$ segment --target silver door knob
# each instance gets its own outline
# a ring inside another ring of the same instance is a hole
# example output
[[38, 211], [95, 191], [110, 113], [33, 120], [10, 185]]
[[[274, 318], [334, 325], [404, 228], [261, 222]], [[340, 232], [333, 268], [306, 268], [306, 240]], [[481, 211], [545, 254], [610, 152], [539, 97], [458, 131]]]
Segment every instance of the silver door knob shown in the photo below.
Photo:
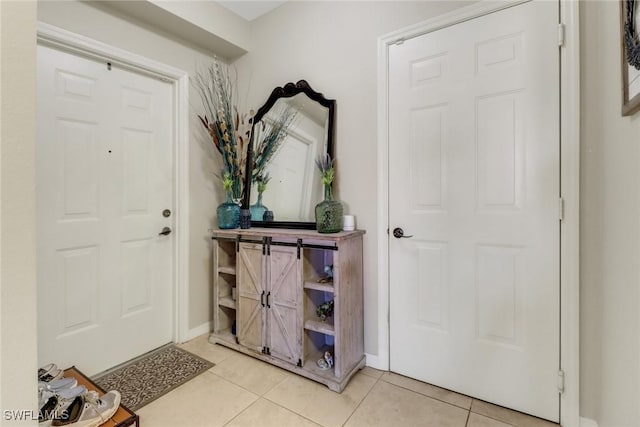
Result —
[[168, 235], [172, 232], [171, 228], [165, 226], [159, 234], [160, 236], [164, 236]]
[[399, 238], [410, 238], [414, 236], [412, 235], [405, 236], [402, 228], [397, 227], [397, 228], [394, 229], [393, 232], [394, 237]]

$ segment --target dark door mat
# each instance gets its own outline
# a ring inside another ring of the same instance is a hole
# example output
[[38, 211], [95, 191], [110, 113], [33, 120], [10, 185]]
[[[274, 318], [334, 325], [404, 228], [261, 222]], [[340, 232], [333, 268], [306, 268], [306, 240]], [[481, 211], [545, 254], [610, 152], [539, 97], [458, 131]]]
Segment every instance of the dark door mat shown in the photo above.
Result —
[[122, 404], [135, 411], [160, 397], [214, 366], [215, 364], [171, 344], [160, 348], [120, 366], [99, 375], [92, 380], [106, 391], [117, 390], [122, 394]]

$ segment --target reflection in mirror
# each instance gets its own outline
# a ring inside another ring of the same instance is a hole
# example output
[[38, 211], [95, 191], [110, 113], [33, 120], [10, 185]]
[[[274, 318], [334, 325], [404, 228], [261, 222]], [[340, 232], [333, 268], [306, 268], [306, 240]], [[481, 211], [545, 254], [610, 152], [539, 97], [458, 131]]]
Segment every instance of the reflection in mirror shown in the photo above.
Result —
[[[286, 131], [286, 135], [265, 166], [263, 175], [268, 175], [270, 179], [266, 186], [262, 202], [270, 210], [274, 212], [274, 219], [281, 221], [314, 221], [314, 206], [321, 198], [322, 186], [318, 169], [314, 167], [314, 160], [326, 151], [326, 132], [328, 117], [328, 109], [312, 101], [305, 94], [301, 93], [290, 99], [280, 98], [256, 127], [258, 141], [262, 140], [261, 136], [268, 131], [288, 107], [296, 111], [295, 117]], [[250, 204], [255, 207], [258, 196], [259, 178], [252, 183]], [[252, 221], [263, 220], [253, 216]]]
[[[332, 154], [333, 118], [335, 101], [328, 100], [312, 90], [305, 81], [299, 81], [295, 86], [291, 83], [282, 88], [275, 89], [266, 105], [259, 110], [254, 123], [252, 153], [252, 165], [259, 157], [259, 145], [271, 128], [286, 116], [286, 111], [295, 111], [295, 115], [286, 129], [285, 136], [274, 150], [266, 165], [259, 171], [261, 177], [268, 175], [269, 181], [261, 189], [265, 191], [260, 195], [259, 189], [260, 179], [252, 180], [249, 195], [249, 203], [252, 207], [252, 226], [315, 228], [315, 205], [323, 199], [323, 189], [320, 171], [315, 166], [315, 159], [326, 153]], [[261, 212], [268, 210], [273, 212], [274, 221], [265, 222]], [[254, 169], [251, 174], [255, 177], [259, 173]], [[259, 209], [260, 205], [267, 209]]]

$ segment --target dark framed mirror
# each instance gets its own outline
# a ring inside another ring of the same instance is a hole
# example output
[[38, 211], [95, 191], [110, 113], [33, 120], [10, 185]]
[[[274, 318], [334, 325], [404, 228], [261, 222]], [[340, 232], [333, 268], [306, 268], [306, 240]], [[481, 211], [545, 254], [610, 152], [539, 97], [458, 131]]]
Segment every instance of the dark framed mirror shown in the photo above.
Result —
[[247, 167], [245, 175], [245, 195], [242, 206], [245, 210], [254, 206], [258, 203], [258, 182], [253, 179], [258, 147], [266, 131], [281, 119], [284, 111], [295, 113], [280, 143], [270, 157], [267, 164], [261, 169], [261, 173], [268, 174], [270, 178], [260, 200], [273, 214], [273, 220], [258, 220], [253, 217], [251, 223], [253, 227], [264, 227], [310, 229], [316, 229], [314, 206], [323, 199], [323, 186], [320, 172], [315, 164], [315, 159], [327, 152], [333, 159], [334, 137], [335, 100], [325, 98], [321, 93], [315, 92], [305, 80], [301, 80], [296, 83], [288, 83], [284, 86], [275, 88], [264, 105], [259, 109], [254, 117], [251, 144], [249, 145]]

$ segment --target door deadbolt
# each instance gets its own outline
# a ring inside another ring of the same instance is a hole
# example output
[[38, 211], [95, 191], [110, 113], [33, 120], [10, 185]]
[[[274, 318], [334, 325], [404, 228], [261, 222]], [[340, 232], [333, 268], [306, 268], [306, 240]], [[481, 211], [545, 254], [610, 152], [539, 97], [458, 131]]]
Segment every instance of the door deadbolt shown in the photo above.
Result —
[[171, 210], [167, 209], [164, 209], [162, 213], [163, 217], [167, 218], [171, 216]]

